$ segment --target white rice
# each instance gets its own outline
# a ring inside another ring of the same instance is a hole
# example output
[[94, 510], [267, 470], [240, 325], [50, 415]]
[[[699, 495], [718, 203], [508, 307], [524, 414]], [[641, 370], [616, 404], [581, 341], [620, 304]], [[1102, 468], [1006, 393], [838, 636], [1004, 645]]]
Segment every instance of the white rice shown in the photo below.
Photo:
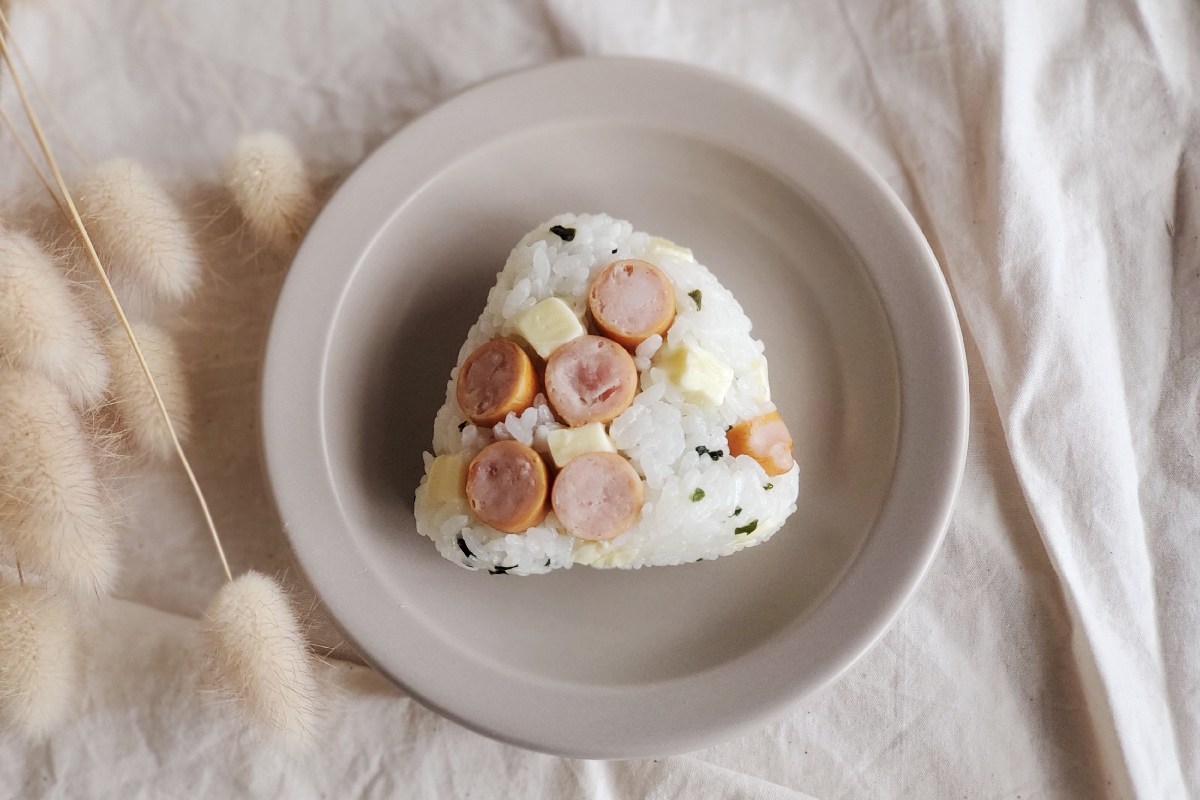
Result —
[[[727, 555], [768, 540], [797, 508], [798, 468], [770, 479], [752, 457], [729, 457], [725, 429], [740, 421], [772, 410], [762, 343], [751, 336], [751, 324], [735, 298], [685, 249], [633, 229], [630, 223], [604, 215], [562, 214], [531, 231], [515, 246], [488, 297], [486, 307], [462, 346], [434, 425], [433, 454], [424, 453], [427, 473], [434, 455], [457, 454], [469, 459], [495, 439], [512, 438], [548, 454], [547, 432], [560, 427], [540, 394], [534, 406], [486, 430], [467, 424], [455, 398], [456, 375], [467, 355], [497, 335], [518, 339], [511, 322], [518, 313], [551, 296], [562, 298], [585, 323], [587, 289], [592, 276], [616, 259], [639, 258], [655, 264], [671, 278], [676, 290], [677, 317], [667, 333], [666, 344], [690, 343], [702, 347], [733, 370], [735, 378], [720, 407], [690, 404], [651, 359], [664, 342], [656, 335], [642, 344], [634, 354], [642, 388], [631, 406], [609, 425], [611, 441], [645, 480], [645, 504], [639, 520], [630, 530], [608, 542], [583, 542], [563, 532], [552, 511], [543, 523], [517, 535], [500, 532], [477, 519], [462, 500], [435, 504], [426, 493], [427, 477], [416, 492], [417, 531], [433, 540], [442, 556], [466, 568], [527, 575], [583, 564], [601, 568], [672, 565]], [[548, 231], [553, 224], [576, 229], [570, 243]], [[726, 453], [716, 459], [696, 448]], [[689, 293], [700, 290], [700, 309]]]

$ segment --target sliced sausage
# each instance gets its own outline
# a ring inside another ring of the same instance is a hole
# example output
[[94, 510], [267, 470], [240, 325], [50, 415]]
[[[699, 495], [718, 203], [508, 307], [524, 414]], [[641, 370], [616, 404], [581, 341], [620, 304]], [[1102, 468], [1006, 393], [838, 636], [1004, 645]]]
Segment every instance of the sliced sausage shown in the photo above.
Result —
[[456, 397], [458, 404], [469, 421], [478, 426], [489, 427], [504, 420], [508, 413], [521, 411], [530, 406], [537, 391], [536, 374], [529, 356], [516, 343], [498, 337], [486, 343], [470, 354], [461, 367], [457, 378]]
[[768, 476], [778, 476], [790, 470], [794, 462], [793, 455], [793, 442], [790, 432], [777, 411], [773, 411], [738, 423], [727, 432], [727, 437], [730, 453], [735, 456], [744, 454], [752, 457], [761, 465]]
[[595, 422], [607, 423], [614, 419], [632, 403], [638, 384], [638, 375], [633, 359], [625, 349], [611, 340], [599, 336], [585, 335], [557, 348], [547, 361], [544, 378], [547, 397], [553, 409], [564, 422], [573, 427]]
[[498, 530], [508, 533], [519, 533], [540, 522], [546, 514], [546, 503], [549, 486], [548, 472], [544, 461], [533, 449], [516, 441], [502, 440], [485, 447], [470, 464], [467, 477], [466, 492], [470, 507], [480, 519]]
[[643, 260], [621, 260], [606, 266], [593, 280], [589, 289], [588, 306], [597, 328], [605, 335], [631, 350], [654, 334], [664, 335], [675, 318], [674, 290], [669, 278], [657, 267]]
[[628, 530], [638, 520], [644, 501], [644, 489], [641, 479], [628, 461], [617, 453], [594, 452], [575, 457], [560, 470], [556, 478], [551, 496], [551, 503], [556, 516], [570, 534], [578, 538], [597, 541], [613, 539]]

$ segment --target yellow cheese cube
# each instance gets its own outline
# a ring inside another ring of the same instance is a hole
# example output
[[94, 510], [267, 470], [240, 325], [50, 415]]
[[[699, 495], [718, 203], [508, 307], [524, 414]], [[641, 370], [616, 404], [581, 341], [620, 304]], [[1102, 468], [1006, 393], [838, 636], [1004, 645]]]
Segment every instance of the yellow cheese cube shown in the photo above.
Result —
[[670, 258], [685, 262], [694, 262], [695, 258], [691, 250], [662, 237], [652, 237], [645, 255], [649, 261], [654, 261], [664, 258]]
[[751, 365], [749, 373], [751, 380], [755, 382], [753, 398], [761, 402], [770, 402], [770, 389], [767, 368], [767, 362], [764, 356], [759, 356]]
[[611, 542], [584, 541], [576, 540], [573, 550], [572, 559], [575, 564], [588, 565], [598, 568], [618, 568], [626, 566], [634, 561], [638, 552], [636, 548], [630, 547], [613, 547]]
[[572, 559], [574, 563], [587, 566], [596, 561], [601, 555], [601, 545], [607, 543], [588, 541], [576, 540], [573, 547]]
[[439, 455], [433, 461], [429, 470], [426, 490], [429, 501], [439, 505], [466, 499], [465, 489], [469, 464], [468, 460], [456, 455]]
[[547, 439], [554, 462], [560, 468], [577, 456], [592, 452], [617, 452], [602, 423], [594, 422], [579, 427], [560, 429], [549, 432]]
[[543, 359], [548, 358], [554, 350], [572, 340], [585, 334], [585, 330], [576, 315], [564, 301], [555, 296], [542, 301], [518, 315], [514, 322], [516, 329]]
[[685, 344], [665, 349], [656, 356], [655, 364], [664, 370], [669, 380], [680, 388], [688, 401], [697, 404], [721, 405], [733, 381], [734, 371], [698, 345]]

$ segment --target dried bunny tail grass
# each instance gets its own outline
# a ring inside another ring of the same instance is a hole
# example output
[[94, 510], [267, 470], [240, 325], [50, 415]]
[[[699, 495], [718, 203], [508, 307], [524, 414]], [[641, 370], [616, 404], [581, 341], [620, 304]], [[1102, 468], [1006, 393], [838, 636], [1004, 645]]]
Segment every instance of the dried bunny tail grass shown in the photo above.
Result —
[[[88, 260], [88, 256], [74, 240], [74, 236], [68, 234], [68, 242], [55, 248], [54, 254], [62, 268], [65, 278], [71, 287], [78, 306], [89, 321], [94, 330], [103, 331], [114, 325], [119, 325], [119, 318]], [[102, 350], [103, 346], [102, 337], [96, 336]]]
[[[180, 464], [186, 473], [204, 517], [225, 574], [230, 581], [232, 576], [211, 511], [188, 458], [178, 438], [169, 412], [162, 398], [153, 374], [146, 362], [127, 315], [73, 197], [46, 137], [38, 115], [30, 102], [21, 77], [12, 60], [8, 39], [10, 28], [0, 7], [0, 57], [8, 67], [11, 80], [58, 192], [51, 192], [56, 203], [74, 227], [94, 270], [95, 276], [111, 303], [162, 416], [167, 433]], [[166, 285], [180, 295], [186, 295], [198, 278], [199, 266], [194, 249], [177, 211], [165, 196], [142, 171], [130, 162], [117, 162], [115, 169], [109, 161], [109, 173], [126, 176], [124, 182], [142, 190], [133, 204], [139, 219], [126, 219], [105, 228], [110, 235], [117, 229], [128, 231], [132, 225], [134, 236], [142, 235], [166, 245], [163, 249], [176, 261], [172, 280], [164, 280], [162, 274], [152, 275], [151, 285]], [[109, 190], [121, 180], [93, 184], [92, 201], [103, 211], [122, 210]], [[147, 222], [147, 213], [151, 223], [164, 223], [166, 230], [140, 231], [136, 225]], [[123, 197], [127, 200], [139, 193], [118, 185], [117, 198]], [[145, 256], [145, 237], [140, 245], [128, 249]], [[90, 179], [104, 178], [103, 168]], [[117, 242], [117, 247], [127, 247], [128, 243]], [[142, 180], [133, 180], [140, 172]]]
[[312, 221], [316, 206], [315, 196], [302, 158], [291, 140], [275, 132], [264, 131], [243, 135], [237, 142], [226, 166], [226, 180], [235, 202], [253, 234], [278, 251], [285, 252], [296, 246]]
[[74, 705], [78, 683], [77, 660], [79, 637], [71, 608], [64, 598], [36, 584], [0, 583], [0, 723], [34, 736], [44, 736], [60, 724]]
[[[175, 446], [152, 391], [123, 328], [115, 327], [106, 332], [104, 346], [111, 368], [110, 386], [112, 407], [121, 430], [129, 439], [137, 452], [166, 461], [176, 455]], [[132, 327], [147, 364], [157, 383], [158, 388], [180, 441], [187, 441], [190, 426], [190, 406], [182, 361], [174, 341], [168, 333], [155, 325], [133, 322]]]
[[147, 316], [159, 304], [178, 304], [194, 291], [200, 276], [200, 262], [187, 226], [175, 204], [148, 171], [130, 159], [114, 159], [100, 164], [88, 173], [73, 193], [80, 215], [101, 260], [107, 267], [113, 287], [126, 310], [136, 316]]
[[79, 408], [93, 408], [101, 399], [107, 386], [108, 366], [97, 336], [85, 313], [80, 308], [66, 279], [47, 252], [29, 236], [19, 232], [0, 229], [0, 359], [12, 366], [37, 372], [63, 388]]
[[313, 659], [291, 604], [278, 582], [260, 573], [249, 571], [223, 586], [214, 597], [206, 612], [203, 627], [203, 676], [205, 683], [234, 701], [256, 727], [267, 732], [270, 738], [291, 750], [301, 749], [311, 742], [320, 719], [319, 690]]
[[18, 562], [43, 577], [54, 586], [73, 593], [103, 593], [109, 591], [117, 569], [113, 528], [106, 518], [104, 497], [88, 442], [66, 394], [40, 375], [0, 369], [0, 536], [6, 540]]

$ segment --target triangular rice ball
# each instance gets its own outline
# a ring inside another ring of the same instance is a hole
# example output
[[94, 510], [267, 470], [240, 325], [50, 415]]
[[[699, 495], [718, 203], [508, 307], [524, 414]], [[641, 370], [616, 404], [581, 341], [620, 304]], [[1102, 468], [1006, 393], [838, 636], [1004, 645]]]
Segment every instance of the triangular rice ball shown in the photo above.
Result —
[[416, 497], [417, 528], [448, 559], [469, 568], [522, 576], [580, 564], [603, 568], [672, 565], [728, 555], [771, 538], [797, 506], [798, 470], [791, 458], [791, 436], [771, 401], [763, 346], [737, 301], [686, 249], [608, 216], [564, 214], [532, 230], [513, 249], [460, 353], [434, 426], [433, 453], [425, 455], [426, 473]]

